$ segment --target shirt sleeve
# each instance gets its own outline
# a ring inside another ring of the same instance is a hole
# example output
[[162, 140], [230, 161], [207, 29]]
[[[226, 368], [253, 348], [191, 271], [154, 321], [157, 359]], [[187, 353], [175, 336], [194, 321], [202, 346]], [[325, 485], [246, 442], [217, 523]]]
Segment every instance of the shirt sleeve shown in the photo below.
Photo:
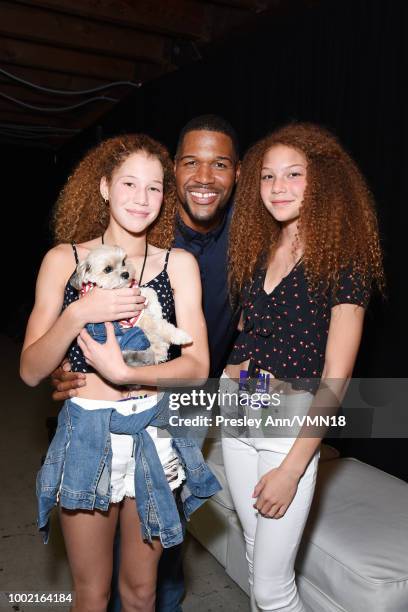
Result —
[[353, 272], [351, 267], [340, 271], [339, 281], [336, 290], [330, 292], [330, 307], [331, 307], [341, 304], [353, 304], [367, 308], [370, 297], [370, 291], [367, 285], [359, 275]]

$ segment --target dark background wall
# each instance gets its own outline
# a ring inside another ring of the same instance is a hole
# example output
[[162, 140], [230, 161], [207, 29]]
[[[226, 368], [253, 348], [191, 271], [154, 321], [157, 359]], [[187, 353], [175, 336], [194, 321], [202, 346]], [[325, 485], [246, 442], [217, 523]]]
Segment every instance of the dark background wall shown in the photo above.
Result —
[[[403, 348], [407, 338], [402, 286], [405, 280], [404, 268], [407, 220], [406, 144], [407, 130], [405, 90], [407, 48], [406, 29], [408, 24], [407, 3], [384, 0], [329, 0], [307, 9], [292, 8], [279, 17], [262, 19], [255, 31], [242, 33], [215, 48], [203, 59], [180, 68], [177, 72], [147, 84], [119, 105], [97, 125], [81, 134], [55, 156], [51, 153], [29, 149], [9, 149], [3, 151], [4, 184], [3, 195], [6, 212], [6, 227], [19, 228], [14, 234], [23, 248], [28, 273], [25, 283], [10, 297], [13, 316], [2, 316], [3, 325], [9, 333], [18, 334], [24, 324], [24, 317], [32, 302], [32, 288], [38, 264], [50, 241], [47, 225], [51, 207], [60, 186], [83, 153], [102, 138], [129, 131], [144, 131], [161, 140], [174, 152], [178, 133], [183, 124], [192, 117], [204, 113], [218, 113], [230, 120], [239, 133], [243, 151], [255, 140], [279, 124], [293, 119], [315, 121], [333, 130], [359, 164], [366, 177], [377, 200], [388, 285], [387, 301], [374, 297], [367, 315], [364, 337], [355, 375], [366, 377], [406, 377], [406, 363]], [[408, 469], [405, 459], [406, 439], [396, 440], [355, 440], [335, 442], [345, 454], [351, 454], [408, 480]], [[8, 300], [1, 308], [10, 308]]]
[[55, 155], [50, 151], [28, 147], [27, 148], [2, 145], [0, 149], [1, 159], [1, 184], [2, 230], [3, 238], [0, 244], [3, 271], [7, 280], [7, 289], [3, 288], [3, 298], [0, 302], [1, 316], [1, 330], [13, 337], [20, 337], [24, 332], [25, 324], [33, 303], [35, 280], [45, 250], [50, 246], [49, 215], [57, 192]]

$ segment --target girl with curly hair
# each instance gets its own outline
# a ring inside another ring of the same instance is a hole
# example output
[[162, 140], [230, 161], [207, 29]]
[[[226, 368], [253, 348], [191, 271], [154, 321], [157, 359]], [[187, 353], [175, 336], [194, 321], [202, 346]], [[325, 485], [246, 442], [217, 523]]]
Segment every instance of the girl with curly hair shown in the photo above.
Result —
[[[373, 282], [382, 290], [384, 281], [376, 216], [371, 195], [356, 165], [331, 133], [313, 124], [294, 123], [278, 129], [254, 145], [245, 156], [235, 201], [230, 238], [229, 267], [232, 296], [240, 296], [242, 306], [241, 329], [221, 381], [228, 389], [240, 387], [242, 395], [260, 388], [280, 393], [273, 409], [261, 410], [262, 424], [260, 430], [250, 426], [245, 437], [238, 430], [223, 438], [223, 451], [227, 478], [244, 533], [248, 560], [252, 610], [271, 610], [285, 612], [304, 612], [304, 607], [295, 588], [294, 562], [313, 496], [322, 430], [305, 433], [305, 429], [272, 431], [267, 425], [267, 416], [320, 415], [338, 407], [352, 373], [362, 334], [364, 314]], [[247, 386], [251, 378], [256, 387]]]
[[[84, 419], [94, 411], [95, 419], [102, 419], [105, 407], [120, 415], [142, 414], [158, 404], [156, 388], [158, 379], [205, 379], [208, 375], [209, 361], [206, 328], [201, 306], [201, 287], [199, 269], [194, 257], [181, 249], [172, 249], [176, 208], [176, 195], [172, 162], [164, 146], [143, 135], [125, 135], [105, 141], [85, 156], [69, 179], [58, 200], [55, 212], [55, 230], [56, 246], [45, 255], [37, 280], [35, 305], [29, 320], [21, 360], [21, 377], [30, 386], [36, 385], [53, 371], [68, 353], [72, 369], [86, 373], [86, 383], [61, 411], [55, 440], [66, 430], [62, 453], [71, 445], [70, 472], [68, 476], [68, 454], [61, 468], [60, 449], [47, 457], [39, 484], [43, 501], [54, 494], [44, 474], [54, 477], [49, 465], [61, 469], [59, 490], [60, 519], [73, 578], [76, 597], [74, 610], [105, 610], [108, 602], [112, 570], [112, 552], [115, 530], [119, 521], [122, 536], [119, 585], [123, 610], [154, 610], [156, 574], [163, 543], [149, 530], [147, 542], [141, 529], [152, 524], [163, 525], [164, 517], [156, 512], [163, 504], [147, 508], [142, 521], [138, 487], [135, 501], [135, 473], [150, 466], [135, 463], [136, 452], [142, 452], [132, 436], [121, 433], [109, 433], [104, 452], [111, 453], [111, 469], [97, 473], [95, 494], [90, 501], [78, 485], [93, 459], [91, 434], [85, 460], [83, 445], [80, 457], [72, 456], [74, 440], [68, 437], [75, 428], [80, 435], [85, 423], [92, 423], [85, 433], [90, 434], [106, 421]], [[138, 288], [104, 289], [95, 288], [80, 299], [70, 282], [77, 263], [102, 244], [122, 246], [133, 265], [140, 285], [156, 289], [165, 318], [186, 330], [194, 342], [183, 347], [179, 356], [160, 364], [134, 368], [124, 362], [110, 322], [134, 317], [143, 302]], [[157, 426], [148, 426], [148, 432], [156, 448], [161, 474], [151, 473], [142, 492], [149, 503], [152, 499], [150, 489], [157, 481], [168, 490], [161, 493], [161, 500], [174, 501], [169, 491], [176, 491], [187, 476], [184, 463], [175, 451], [170, 439], [157, 436]], [[100, 345], [83, 329], [86, 323], [107, 322], [107, 342]], [[170, 547], [182, 535], [179, 529], [166, 535]], [[172, 508], [165, 504], [166, 519], [174, 516]], [[143, 437], [145, 454], [149, 449], [150, 441]], [[140, 391], [129, 391], [129, 385], [140, 385]], [[75, 491], [69, 490], [68, 479], [74, 483]]]

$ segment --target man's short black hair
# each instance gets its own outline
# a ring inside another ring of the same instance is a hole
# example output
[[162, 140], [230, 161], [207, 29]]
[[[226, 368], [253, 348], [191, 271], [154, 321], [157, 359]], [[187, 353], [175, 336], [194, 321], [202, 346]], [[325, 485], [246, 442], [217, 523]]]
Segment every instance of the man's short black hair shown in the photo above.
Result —
[[239, 143], [237, 133], [229, 122], [220, 116], [212, 114], [198, 116], [193, 118], [184, 125], [179, 135], [176, 152], [176, 159], [181, 148], [185, 135], [192, 131], [205, 131], [218, 132], [224, 134], [230, 138], [232, 142], [237, 162], [239, 159]]

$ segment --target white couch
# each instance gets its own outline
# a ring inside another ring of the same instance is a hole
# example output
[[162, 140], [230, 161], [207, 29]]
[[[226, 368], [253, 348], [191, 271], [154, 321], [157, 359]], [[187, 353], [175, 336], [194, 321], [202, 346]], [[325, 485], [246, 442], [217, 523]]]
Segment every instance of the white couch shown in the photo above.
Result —
[[[408, 484], [371, 466], [352, 458], [338, 458], [336, 451], [323, 445], [319, 467], [316, 492], [296, 563], [298, 589], [309, 612], [408, 612]], [[225, 567], [226, 571], [244, 591], [248, 592], [247, 568], [243, 535], [225, 479], [220, 441], [211, 439], [205, 444], [204, 455], [224, 488], [193, 515], [188, 527], [193, 536]]]

